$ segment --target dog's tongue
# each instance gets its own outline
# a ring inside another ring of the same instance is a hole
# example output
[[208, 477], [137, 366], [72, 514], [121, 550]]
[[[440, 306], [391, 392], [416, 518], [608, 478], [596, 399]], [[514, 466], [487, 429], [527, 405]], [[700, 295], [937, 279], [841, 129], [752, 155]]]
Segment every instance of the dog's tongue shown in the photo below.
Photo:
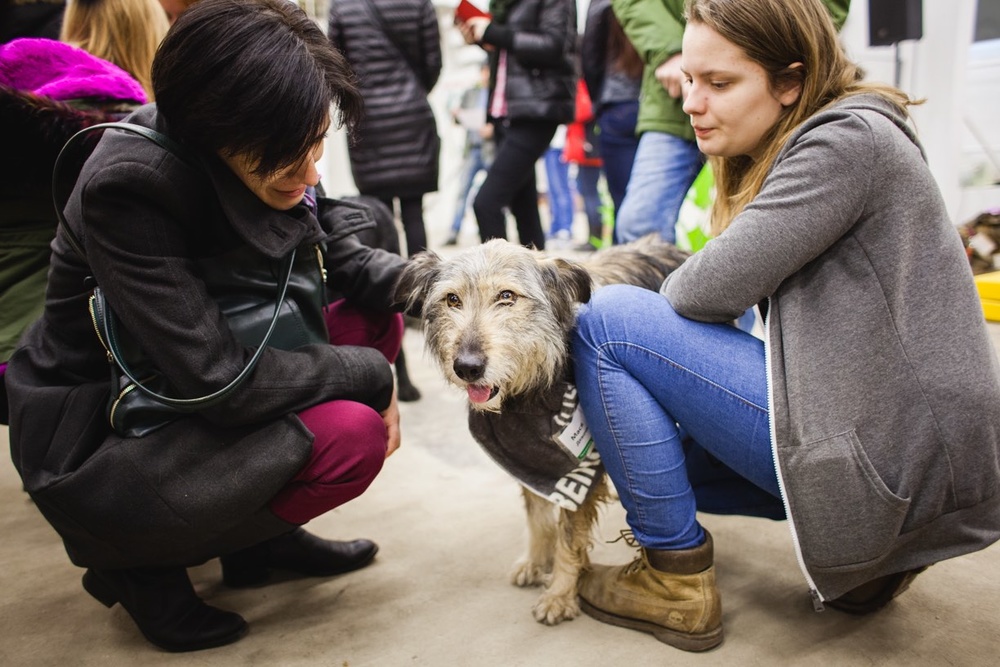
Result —
[[468, 385], [467, 389], [469, 400], [473, 403], [485, 403], [490, 399], [492, 392], [492, 387], [485, 385]]

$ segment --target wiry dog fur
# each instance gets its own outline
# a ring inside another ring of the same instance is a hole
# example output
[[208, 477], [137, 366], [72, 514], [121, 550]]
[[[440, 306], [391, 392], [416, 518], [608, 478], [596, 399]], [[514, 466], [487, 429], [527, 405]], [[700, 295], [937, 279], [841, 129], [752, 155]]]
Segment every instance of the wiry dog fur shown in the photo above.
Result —
[[[566, 374], [569, 359], [568, 337], [575, 321], [577, 305], [588, 301], [592, 290], [613, 283], [633, 284], [654, 290], [688, 255], [674, 246], [650, 237], [633, 243], [599, 251], [580, 263], [550, 256], [503, 240], [492, 240], [445, 259], [430, 251], [411, 257], [397, 284], [396, 297], [423, 320], [427, 348], [437, 360], [450, 383], [468, 390], [471, 410], [503, 412], [505, 401], [546, 391]], [[561, 509], [527, 489], [522, 489], [527, 511], [529, 538], [527, 553], [515, 564], [511, 580], [518, 586], [545, 585], [545, 589], [532, 612], [537, 621], [552, 625], [578, 616], [577, 583], [580, 572], [589, 565], [590, 536], [600, 502], [607, 497], [607, 485], [602, 473], [577, 511]]]

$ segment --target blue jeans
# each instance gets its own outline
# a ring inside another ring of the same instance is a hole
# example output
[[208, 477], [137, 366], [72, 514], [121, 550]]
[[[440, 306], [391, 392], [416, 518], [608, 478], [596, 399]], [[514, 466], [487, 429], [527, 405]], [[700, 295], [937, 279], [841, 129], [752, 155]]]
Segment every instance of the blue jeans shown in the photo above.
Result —
[[561, 231], [571, 232], [574, 214], [574, 206], [569, 182], [568, 165], [562, 158], [563, 148], [549, 147], [544, 154], [544, 164], [548, 188], [548, 200], [551, 219], [548, 237], [551, 238]]
[[624, 200], [616, 216], [616, 240], [621, 243], [632, 241], [652, 232], [659, 232], [664, 240], [673, 243], [676, 238], [675, 227], [679, 211], [687, 192], [700, 171], [703, 160], [696, 143], [662, 132], [647, 131], [641, 135]]
[[695, 511], [782, 519], [784, 514], [770, 443], [763, 342], [731, 325], [703, 323], [680, 317], [661, 294], [633, 286], [613, 285], [599, 289], [578, 314], [578, 325], [571, 342], [581, 407], [605, 466], [620, 495], [629, 525], [641, 546], [657, 549], [683, 549], [699, 545], [704, 539]]
[[575, 188], [583, 200], [584, 208], [588, 222], [589, 237], [598, 241], [602, 240], [603, 228], [603, 222], [600, 209], [601, 205], [601, 200], [598, 187], [601, 174], [601, 167], [581, 165], [577, 165], [577, 171], [575, 179]]
[[636, 101], [614, 102], [602, 106], [597, 121], [599, 132], [600, 151], [603, 163], [603, 171], [607, 182], [608, 190], [616, 211], [620, 210], [634, 163], [639, 140], [635, 133], [639, 105]]
[[488, 166], [483, 158], [483, 150], [481, 145], [473, 144], [469, 148], [462, 167], [460, 188], [451, 230], [453, 235], [458, 235], [465, 216], [469, 198], [475, 179], [479, 172], [487, 170]]

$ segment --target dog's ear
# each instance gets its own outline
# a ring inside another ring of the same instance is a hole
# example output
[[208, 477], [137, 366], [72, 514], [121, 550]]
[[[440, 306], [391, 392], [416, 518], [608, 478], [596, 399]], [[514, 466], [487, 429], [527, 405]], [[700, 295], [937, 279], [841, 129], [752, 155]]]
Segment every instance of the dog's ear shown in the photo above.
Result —
[[578, 263], [560, 258], [554, 258], [553, 263], [553, 287], [561, 291], [571, 300], [584, 304], [590, 300], [592, 289], [592, 279], [588, 271]]
[[592, 287], [592, 280], [588, 271], [580, 264], [559, 258], [555, 258], [544, 263], [543, 267], [544, 283], [550, 294], [550, 301], [554, 310], [554, 314], [565, 330], [569, 330], [574, 325], [576, 312], [574, 303], [586, 303], [590, 299]]
[[416, 317], [422, 317], [423, 305], [427, 294], [438, 276], [442, 262], [440, 256], [431, 251], [423, 251], [409, 258], [406, 262], [396, 281], [394, 289], [394, 301], [398, 304], [402, 304], [407, 314]]

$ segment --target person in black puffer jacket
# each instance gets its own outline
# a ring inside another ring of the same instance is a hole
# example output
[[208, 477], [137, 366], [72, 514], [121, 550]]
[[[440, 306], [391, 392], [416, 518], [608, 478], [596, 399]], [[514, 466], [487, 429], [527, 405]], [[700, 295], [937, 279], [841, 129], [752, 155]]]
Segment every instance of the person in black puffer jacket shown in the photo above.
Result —
[[558, 125], [573, 121], [576, 78], [574, 65], [577, 39], [576, 3], [571, 0], [492, 0], [490, 7], [491, 18], [475, 17], [458, 24], [467, 43], [480, 45], [488, 52], [491, 66], [490, 100], [488, 114], [495, 127], [497, 152], [488, 176], [481, 187], [473, 205], [483, 241], [493, 238], [506, 238], [504, 207], [509, 207], [517, 222], [519, 242], [543, 250], [544, 240], [537, 204], [534, 164], [548, 147]]
[[422, 194], [437, 191], [440, 143], [436, 120], [427, 99], [440, 74], [442, 59], [437, 18], [431, 0], [331, 0], [327, 35], [350, 63], [356, 74], [365, 105], [365, 115], [355, 131], [354, 141], [348, 148], [354, 180], [360, 194], [376, 196], [393, 211], [394, 199], [398, 199], [408, 256], [427, 248], [427, 242], [422, 209]]

